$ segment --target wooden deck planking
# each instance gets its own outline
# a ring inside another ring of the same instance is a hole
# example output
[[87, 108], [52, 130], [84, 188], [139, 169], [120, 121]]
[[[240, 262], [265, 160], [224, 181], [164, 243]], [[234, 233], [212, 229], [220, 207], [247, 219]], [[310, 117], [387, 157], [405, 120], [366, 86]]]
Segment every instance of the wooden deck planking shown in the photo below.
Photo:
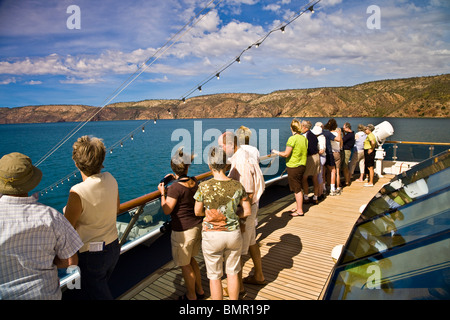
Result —
[[[264, 274], [268, 282], [266, 286], [245, 285], [246, 293], [243, 300], [317, 300], [320, 296], [334, 265], [330, 255], [333, 248], [337, 245], [345, 243], [354, 224], [359, 215], [360, 206], [367, 203], [383, 185], [389, 181], [391, 177], [382, 177], [373, 188], [363, 187], [363, 184], [355, 182], [350, 186], [345, 188], [341, 196], [329, 196], [318, 205], [303, 205], [306, 213], [304, 217], [290, 217], [289, 210], [295, 207], [294, 195], [290, 195], [274, 202], [264, 207], [259, 210], [259, 222], [257, 230], [257, 240], [260, 247]], [[184, 281], [180, 269], [171, 261], [144, 280], [119, 298], [125, 300], [175, 300], [185, 293]], [[200, 253], [197, 258], [202, 276], [202, 283], [207, 297], [209, 297], [209, 286], [202, 254]], [[244, 256], [243, 276], [252, 273], [253, 263], [249, 256]], [[227, 280], [222, 280], [225, 287]]]

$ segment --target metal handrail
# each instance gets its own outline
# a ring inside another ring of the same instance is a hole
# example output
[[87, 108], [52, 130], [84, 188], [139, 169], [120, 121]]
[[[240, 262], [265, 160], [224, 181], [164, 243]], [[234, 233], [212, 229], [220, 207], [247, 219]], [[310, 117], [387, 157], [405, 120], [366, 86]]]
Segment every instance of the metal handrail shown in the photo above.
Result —
[[398, 144], [411, 144], [428, 145], [446, 146], [450, 146], [450, 143], [432, 142], [423, 142], [405, 141], [385, 141], [385, 143]]
[[[126, 212], [131, 209], [138, 207], [147, 203], [153, 200], [158, 199], [161, 195], [160, 191], [158, 190], [157, 190], [139, 197], [120, 204], [119, 210], [119, 214], [125, 213]], [[200, 181], [209, 177], [212, 176], [212, 172], [208, 172], [201, 174], [194, 177], [199, 181]]]

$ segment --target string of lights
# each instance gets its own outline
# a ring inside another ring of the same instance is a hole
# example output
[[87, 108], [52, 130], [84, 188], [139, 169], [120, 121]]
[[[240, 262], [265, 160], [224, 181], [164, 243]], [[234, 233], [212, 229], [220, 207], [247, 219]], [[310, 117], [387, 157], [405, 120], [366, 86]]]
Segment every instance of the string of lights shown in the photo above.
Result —
[[242, 55], [254, 47], [257, 48], [273, 33], [279, 31], [284, 33], [287, 26], [288, 26], [296, 20], [302, 15], [306, 12], [314, 13], [314, 6], [322, 0], [315, 0], [310, 2], [304, 6], [298, 11], [292, 15], [286, 20], [278, 26], [274, 28], [258, 40], [253, 43], [247, 47], [243, 50], [229, 62], [225, 64], [220, 68], [216, 70], [205, 79], [194, 87], [181, 96], [180, 100], [186, 103], [186, 99], [192, 95], [197, 90], [201, 92], [204, 86], [214, 78], [220, 79], [220, 75], [226, 70], [236, 63], [240, 63]]

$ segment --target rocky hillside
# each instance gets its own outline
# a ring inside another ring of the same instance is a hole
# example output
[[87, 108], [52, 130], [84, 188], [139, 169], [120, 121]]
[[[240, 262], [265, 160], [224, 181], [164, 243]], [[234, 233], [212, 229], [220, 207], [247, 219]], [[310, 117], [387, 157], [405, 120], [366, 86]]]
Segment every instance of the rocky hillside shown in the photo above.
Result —
[[92, 121], [109, 120], [119, 120], [185, 118], [224, 118], [247, 117], [444, 117], [450, 117], [450, 74], [437, 76], [378, 81], [365, 83], [349, 87], [333, 87], [276, 91], [269, 94], [234, 93], [199, 96], [187, 99], [185, 103], [178, 100], [147, 100], [136, 102], [124, 102], [110, 104], [94, 116], [99, 109], [95, 107], [80, 105], [64, 105], [30, 106], [15, 108], [0, 108], [0, 124], [11, 123], [29, 123], [50, 122], [85, 121], [93, 117]]

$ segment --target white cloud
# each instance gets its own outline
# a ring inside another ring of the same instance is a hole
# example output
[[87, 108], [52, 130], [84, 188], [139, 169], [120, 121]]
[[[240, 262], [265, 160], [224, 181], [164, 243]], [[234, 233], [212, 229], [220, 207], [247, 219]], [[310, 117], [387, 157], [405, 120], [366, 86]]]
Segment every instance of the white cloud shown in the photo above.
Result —
[[159, 78], [151, 79], [147, 80], [147, 82], [156, 83], [166, 83], [170, 81], [168, 77], [166, 76], [162, 77], [164, 78]]
[[12, 83], [16, 83], [16, 79], [13, 77], [11, 78], [10, 78], [0, 81], [0, 85], [7, 85]]
[[30, 85], [39, 85], [43, 83], [44, 82], [37, 80], [39, 81], [34, 80], [30, 80], [30, 81], [25, 82], [25, 84]]
[[270, 4], [268, 5], [264, 7], [263, 6], [263, 10], [272, 11], [276, 12], [277, 11], [281, 8], [281, 6], [277, 4]]
[[319, 3], [324, 6], [334, 6], [338, 4], [342, 3], [342, 0], [323, 0]]
[[326, 75], [331, 73], [333, 72], [324, 67], [319, 69], [315, 69], [314, 67], [310, 66], [306, 66], [300, 67], [302, 66], [296, 66], [290, 65], [281, 69], [283, 72], [288, 73], [294, 74], [300, 76], [305, 76], [314, 77]]

